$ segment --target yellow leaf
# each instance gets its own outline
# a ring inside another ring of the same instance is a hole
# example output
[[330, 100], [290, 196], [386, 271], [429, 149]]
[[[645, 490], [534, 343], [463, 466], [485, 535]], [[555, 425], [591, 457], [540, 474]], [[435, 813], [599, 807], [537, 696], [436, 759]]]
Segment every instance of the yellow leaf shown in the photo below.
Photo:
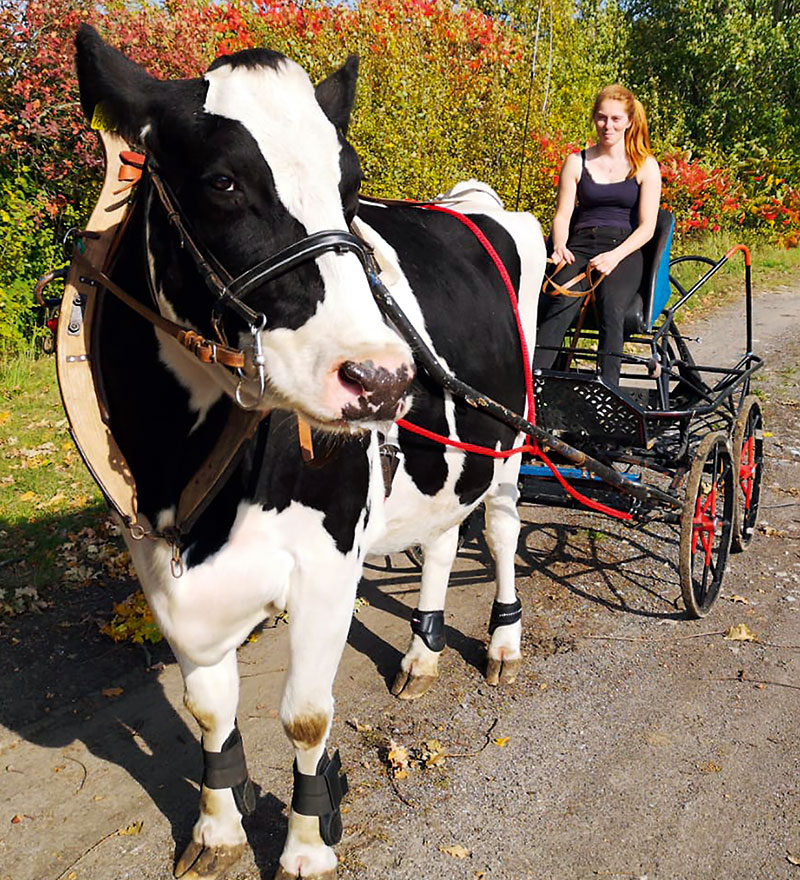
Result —
[[800, 856], [791, 853], [787, 851], [787, 861], [791, 864], [796, 866], [800, 866]]
[[507, 745], [510, 740], [510, 736], [505, 736], [503, 737], [498, 737], [493, 740], [493, 742], [497, 747], [503, 748]]
[[131, 836], [140, 834], [143, 827], [143, 820], [139, 820], [124, 828], [118, 829], [117, 834], [120, 836]]
[[10, 417], [11, 414], [10, 411], [4, 411], [0, 412], [0, 424], [2, 424], [7, 421]]
[[698, 769], [702, 772], [707, 773], [719, 773], [722, 769], [721, 765], [713, 761], [710, 760], [698, 765]]
[[438, 740], [433, 739], [424, 741], [424, 748], [421, 756], [425, 766], [430, 767], [444, 763], [446, 758], [446, 753], [442, 743]]
[[749, 600], [745, 597], [738, 594], [734, 594], [730, 595], [725, 595], [720, 597], [724, 599], [736, 603], [748, 605], [750, 604]]
[[439, 847], [440, 851], [454, 858], [463, 859], [467, 858], [472, 854], [466, 848], [459, 844], [449, 846]]
[[409, 762], [409, 756], [407, 750], [401, 745], [392, 739], [390, 739], [387, 755], [387, 759], [395, 778], [406, 778]]
[[756, 634], [749, 629], [746, 624], [743, 623], [731, 626], [724, 635], [724, 640], [743, 641], [757, 641], [758, 638]]
[[35, 492], [31, 491], [27, 491], [19, 497], [19, 501], [24, 502], [29, 502], [35, 500], [37, 496]]
[[110, 687], [102, 690], [101, 692], [104, 697], [109, 698], [113, 698], [119, 696], [124, 692], [122, 688], [118, 687]]

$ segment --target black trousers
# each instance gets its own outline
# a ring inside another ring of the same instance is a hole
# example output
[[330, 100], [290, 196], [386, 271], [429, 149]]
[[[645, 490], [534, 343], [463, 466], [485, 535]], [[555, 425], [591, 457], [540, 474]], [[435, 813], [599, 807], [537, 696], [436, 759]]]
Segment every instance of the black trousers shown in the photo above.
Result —
[[[642, 280], [643, 260], [641, 250], [637, 250], [621, 261], [615, 270], [600, 283], [595, 292], [599, 321], [599, 349], [604, 352], [622, 353], [624, 316], [631, 305]], [[547, 369], [552, 367], [558, 352], [543, 350], [540, 346], [560, 347], [566, 332], [579, 311], [583, 301], [582, 297], [552, 296], [544, 294], [539, 299], [537, 342], [533, 360], [533, 367]], [[599, 254], [613, 249], [631, 234], [629, 230], [613, 227], [593, 227], [572, 232], [567, 244], [575, 257], [575, 262], [564, 267], [553, 279], [562, 285], [585, 269], [590, 259]], [[618, 384], [621, 364], [620, 357], [613, 354], [599, 354], [600, 373], [608, 383]], [[575, 291], [589, 289], [585, 278], [571, 289]]]

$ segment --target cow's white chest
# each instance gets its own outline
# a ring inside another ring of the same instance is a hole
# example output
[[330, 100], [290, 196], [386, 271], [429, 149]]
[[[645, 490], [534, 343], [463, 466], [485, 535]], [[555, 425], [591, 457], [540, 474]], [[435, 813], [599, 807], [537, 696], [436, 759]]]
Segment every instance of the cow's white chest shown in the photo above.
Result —
[[293, 501], [284, 511], [263, 510], [261, 506], [242, 501], [228, 539], [220, 550], [199, 565], [188, 568], [180, 578], [173, 577], [170, 570], [171, 549], [163, 542], [130, 542], [130, 549], [145, 592], [159, 626], [174, 648], [199, 665], [212, 665], [244, 641], [253, 628], [270, 614], [283, 610], [289, 605], [292, 591], [302, 589], [304, 581], [318, 579], [335, 585], [337, 576], [352, 576], [360, 564], [357, 540], [351, 553], [342, 554], [323, 525], [323, 513]]

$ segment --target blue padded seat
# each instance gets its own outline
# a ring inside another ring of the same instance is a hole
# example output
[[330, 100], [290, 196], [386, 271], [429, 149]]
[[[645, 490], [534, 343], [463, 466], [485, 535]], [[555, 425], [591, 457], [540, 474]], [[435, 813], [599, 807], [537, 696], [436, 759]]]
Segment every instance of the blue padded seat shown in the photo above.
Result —
[[669, 277], [670, 252], [675, 222], [672, 213], [664, 209], [659, 209], [654, 235], [642, 248], [644, 264], [642, 283], [625, 317], [624, 334], [626, 338], [634, 334], [650, 331], [669, 300], [671, 292]]

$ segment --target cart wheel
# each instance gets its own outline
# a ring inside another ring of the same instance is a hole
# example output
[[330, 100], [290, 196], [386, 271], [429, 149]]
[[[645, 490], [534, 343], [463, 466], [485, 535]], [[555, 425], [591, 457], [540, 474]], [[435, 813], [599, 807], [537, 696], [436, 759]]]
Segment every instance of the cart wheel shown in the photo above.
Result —
[[737, 476], [738, 491], [734, 514], [734, 523], [732, 541], [732, 552], [744, 551], [751, 543], [755, 530], [758, 513], [763, 465], [763, 416], [758, 399], [754, 396], [747, 396], [744, 401], [734, 426], [732, 444], [734, 460], [734, 472]]
[[681, 588], [685, 606], [690, 617], [699, 618], [707, 614], [717, 597], [722, 583], [731, 542], [735, 501], [734, 467], [726, 435], [720, 431], [706, 436], [699, 445], [688, 477], [684, 505], [680, 520], [680, 540], [679, 567]]

